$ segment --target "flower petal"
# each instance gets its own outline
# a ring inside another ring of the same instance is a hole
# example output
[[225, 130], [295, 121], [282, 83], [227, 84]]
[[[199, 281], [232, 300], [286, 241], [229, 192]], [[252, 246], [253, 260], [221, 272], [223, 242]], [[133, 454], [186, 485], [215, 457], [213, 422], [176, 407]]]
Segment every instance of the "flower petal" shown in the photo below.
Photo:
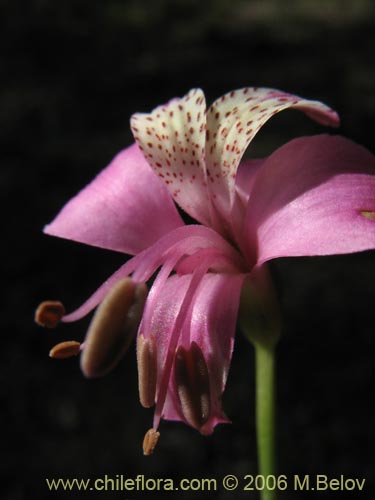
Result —
[[251, 160], [246, 160], [240, 163], [237, 171], [236, 178], [236, 192], [243, 204], [247, 205], [249, 198], [251, 194], [252, 188], [255, 181], [257, 172], [263, 164], [265, 160], [263, 159], [249, 159]]
[[87, 186], [66, 204], [58, 215], [43, 231], [48, 234], [65, 238], [91, 245], [131, 254], [135, 254], [151, 245], [166, 233], [184, 224], [183, 223], [168, 192], [145, 160], [138, 147], [134, 144], [117, 155], [107, 167]]
[[[213, 230], [201, 225], [184, 225], [165, 235], [154, 244], [129, 260], [102, 284], [79, 308], [63, 317], [62, 322], [72, 322], [82, 318], [89, 313], [101, 302], [117, 281], [131, 274], [134, 281], [138, 283], [143, 283], [149, 280], [159, 267], [172, 260], [178, 261], [183, 255], [188, 262], [182, 266], [182, 272], [189, 273], [195, 271], [191, 266], [194, 262], [189, 265], [188, 256], [204, 249], [214, 249], [216, 254], [221, 254], [226, 263], [225, 268], [238, 271], [244, 269], [245, 263], [241, 256], [232, 246]], [[216, 259], [212, 259], [214, 264]]]
[[194, 89], [182, 98], [174, 99], [165, 105], [157, 107], [151, 114], [137, 113], [131, 117], [131, 126], [134, 137], [146, 159], [159, 177], [165, 184], [176, 202], [190, 215], [200, 222], [209, 225], [210, 221], [209, 209], [210, 203], [207, 191], [206, 176], [204, 157], [205, 146], [206, 108], [205, 98], [201, 89]]
[[267, 159], [258, 173], [247, 209], [246, 230], [248, 237], [248, 248], [258, 244], [258, 265], [275, 257], [324, 255], [350, 253], [375, 248], [375, 157], [368, 150], [340, 136], [320, 135], [296, 139], [281, 147]]
[[248, 87], [225, 94], [211, 105], [207, 114], [207, 138], [206, 149], [207, 179], [210, 190], [216, 196], [216, 204], [221, 212], [227, 215], [233, 202], [235, 189], [235, 179], [237, 168], [245, 150], [258, 131], [266, 122], [271, 117], [284, 109], [293, 108], [302, 110], [311, 118], [324, 125], [337, 126], [339, 122], [338, 115], [332, 110], [321, 102], [306, 100], [300, 97], [273, 89]]
[[[189, 313], [186, 317], [179, 344], [188, 347], [191, 342], [195, 342], [202, 352], [208, 369], [210, 390], [210, 414], [203, 427], [198, 430], [205, 434], [210, 434], [217, 423], [229, 421], [221, 409], [221, 396], [226, 383], [233, 347], [236, 319], [238, 310], [240, 293], [245, 274], [219, 274], [207, 273], [202, 280]], [[152, 320], [152, 331], [157, 341], [158, 349], [158, 362], [161, 370], [164, 366], [171, 332], [182, 302], [191, 280], [191, 275], [178, 276], [174, 275], [169, 278], [159, 298], [158, 305], [155, 309]], [[187, 423], [181, 408], [181, 404], [176, 389], [175, 382], [171, 376], [167, 398], [163, 411], [163, 418], [171, 420], [180, 420]]]

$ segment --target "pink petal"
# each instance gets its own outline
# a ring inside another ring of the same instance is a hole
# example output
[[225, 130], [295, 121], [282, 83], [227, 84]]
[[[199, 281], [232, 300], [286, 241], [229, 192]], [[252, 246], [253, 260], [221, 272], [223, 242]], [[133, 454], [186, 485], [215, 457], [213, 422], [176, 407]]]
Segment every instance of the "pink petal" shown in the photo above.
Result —
[[162, 236], [183, 224], [181, 219], [167, 190], [155, 175], [135, 144], [119, 153], [107, 167], [87, 186], [66, 204], [53, 222], [46, 226], [44, 231], [48, 234], [65, 238], [95, 246], [131, 254], [135, 254], [151, 245]]
[[247, 210], [246, 228], [249, 254], [252, 247], [258, 246], [258, 265], [275, 257], [324, 255], [350, 253], [375, 248], [375, 157], [364, 148], [340, 136], [320, 135], [296, 139], [281, 147], [265, 161], [257, 176]]
[[[210, 381], [211, 405], [210, 417], [200, 431], [205, 434], [210, 434], [218, 422], [229, 422], [221, 407], [221, 396], [226, 383], [233, 347], [235, 328], [241, 289], [245, 275], [214, 274], [210, 273], [205, 275], [200, 284], [190, 311], [186, 316], [185, 322], [179, 343], [188, 346], [191, 341], [196, 342], [202, 351], [208, 366]], [[157, 338], [159, 367], [164, 367], [170, 336], [174, 323], [191, 280], [191, 275], [180, 276], [174, 275], [168, 279], [160, 297], [152, 319], [153, 330]], [[180, 405], [173, 378], [170, 378], [167, 400], [163, 412], [163, 418], [171, 420], [178, 420], [185, 421]]]
[[263, 159], [249, 159], [251, 160], [246, 160], [240, 163], [237, 171], [235, 187], [236, 187], [236, 193], [244, 205], [247, 205], [257, 173], [261, 166], [263, 165], [264, 161]]
[[205, 120], [206, 112], [205, 98], [201, 89], [194, 89], [182, 98], [175, 99], [163, 106], [159, 106], [151, 114], [143, 114], [139, 113], [132, 116], [131, 125], [134, 137], [146, 159], [159, 177], [165, 184], [173, 198], [187, 213], [200, 222], [210, 226], [210, 202], [207, 191], [205, 166], [204, 159], [206, 124]]
[[206, 158], [208, 181], [209, 188], [215, 196], [217, 206], [222, 213], [228, 213], [234, 201], [236, 171], [246, 148], [259, 130], [272, 116], [285, 109], [293, 108], [302, 110], [311, 118], [325, 125], [337, 126], [339, 122], [337, 114], [321, 102], [308, 100], [273, 89], [249, 87], [230, 92], [215, 101], [210, 107], [207, 114], [207, 131]]

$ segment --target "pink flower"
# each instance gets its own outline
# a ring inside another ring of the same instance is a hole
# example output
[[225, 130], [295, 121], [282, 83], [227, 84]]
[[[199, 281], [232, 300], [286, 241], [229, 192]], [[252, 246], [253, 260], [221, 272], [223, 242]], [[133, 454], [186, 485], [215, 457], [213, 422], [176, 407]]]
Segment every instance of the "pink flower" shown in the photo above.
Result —
[[[336, 113], [323, 104], [271, 89], [244, 88], [224, 95], [206, 110], [205, 98], [201, 89], [194, 89], [181, 99], [175, 99], [147, 114], [135, 114], [130, 121], [136, 143], [118, 154], [108, 167], [64, 207], [54, 221], [45, 228], [45, 233], [100, 247], [134, 255], [76, 311], [63, 317], [66, 322], [78, 320], [100, 304], [84, 345], [81, 367], [87, 376], [102, 375], [114, 366], [128, 346], [132, 331], [137, 329], [139, 320], [137, 347], [141, 404], [155, 407], [153, 429], [146, 434], [146, 452], [151, 452], [157, 440], [160, 419], [180, 420], [209, 435], [218, 423], [228, 421], [221, 407], [221, 397], [225, 386], [231, 358], [241, 290], [245, 279], [259, 278], [267, 261], [278, 257], [322, 255], [357, 252], [375, 248], [375, 158], [370, 152], [343, 137], [324, 135], [298, 138], [281, 147], [264, 160], [240, 160], [251, 140], [266, 121], [281, 110], [295, 108], [324, 125], [337, 126], [339, 121]], [[48, 311], [57, 317], [64, 313], [60, 305], [48, 305], [40, 316], [45, 318]], [[201, 224], [184, 224], [174, 203]], [[144, 284], [158, 271], [147, 297]], [[65, 348], [78, 352], [80, 346], [75, 342]]]

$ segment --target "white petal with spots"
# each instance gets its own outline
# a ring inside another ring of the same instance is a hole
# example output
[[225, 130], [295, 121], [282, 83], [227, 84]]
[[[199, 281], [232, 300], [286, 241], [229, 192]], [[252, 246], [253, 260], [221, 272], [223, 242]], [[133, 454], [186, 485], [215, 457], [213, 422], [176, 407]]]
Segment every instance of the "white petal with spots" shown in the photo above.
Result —
[[293, 108], [302, 110], [311, 118], [324, 125], [337, 126], [339, 122], [337, 114], [321, 102], [308, 100], [273, 89], [248, 87], [227, 93], [213, 103], [207, 112], [207, 132], [206, 155], [207, 180], [210, 191], [215, 194], [215, 201], [221, 213], [228, 213], [232, 205], [235, 192], [235, 178], [238, 166], [246, 148], [259, 130], [266, 122], [271, 117], [284, 109]]
[[202, 223], [210, 225], [210, 210], [211, 200], [208, 194], [205, 163], [206, 104], [203, 91], [199, 89], [193, 89], [185, 96], [171, 101], [165, 105], [157, 107], [149, 114], [143, 114], [139, 113], [132, 116], [131, 125], [134, 137], [145, 157], [155, 172], [166, 185], [175, 202], [190, 215]]

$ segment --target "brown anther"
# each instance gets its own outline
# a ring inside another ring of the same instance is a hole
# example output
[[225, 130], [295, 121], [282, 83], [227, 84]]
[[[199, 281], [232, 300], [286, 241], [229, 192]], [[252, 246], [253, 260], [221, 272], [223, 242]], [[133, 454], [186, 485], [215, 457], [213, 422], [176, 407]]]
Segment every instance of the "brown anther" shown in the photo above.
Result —
[[208, 420], [210, 413], [210, 391], [208, 370], [207, 365], [200, 347], [195, 342], [191, 342], [190, 349], [186, 350], [183, 346], [179, 346], [176, 352], [174, 367], [174, 375], [178, 396], [180, 401], [183, 414], [189, 424], [199, 430]]
[[140, 401], [143, 407], [148, 408], [154, 405], [155, 399], [157, 376], [157, 354], [155, 342], [153, 335], [145, 339], [141, 333], [137, 340], [137, 354], [138, 376], [139, 395]]
[[96, 311], [88, 330], [85, 340], [85, 346], [81, 359], [81, 368], [85, 376], [90, 378], [103, 376], [112, 370], [118, 363], [127, 350], [137, 331], [142, 315], [145, 301], [147, 297], [147, 288], [145, 284], [136, 284], [129, 278], [124, 278], [116, 283], [106, 296]]
[[65, 310], [64, 306], [61, 302], [57, 301], [45, 301], [40, 304], [36, 310], [35, 315], [35, 322], [41, 326], [48, 328], [55, 328], [59, 323], [61, 319], [65, 314]]
[[80, 352], [80, 348], [81, 344], [76, 341], [66, 341], [60, 343], [56, 345], [50, 350], [49, 355], [51, 358], [58, 359], [64, 359], [72, 357], [78, 355]]
[[362, 216], [371, 220], [375, 219], [375, 212], [370, 210], [363, 210], [360, 212]]
[[149, 456], [153, 453], [158, 441], [160, 436], [160, 432], [156, 431], [155, 429], [151, 428], [146, 433], [144, 437], [143, 444], [143, 453], [145, 456]]

